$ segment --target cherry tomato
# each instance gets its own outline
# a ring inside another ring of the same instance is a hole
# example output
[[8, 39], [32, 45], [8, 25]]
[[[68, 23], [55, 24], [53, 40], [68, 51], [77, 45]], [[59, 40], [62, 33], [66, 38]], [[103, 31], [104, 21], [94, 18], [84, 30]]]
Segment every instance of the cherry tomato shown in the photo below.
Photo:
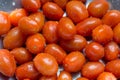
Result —
[[0, 49], [0, 72], [4, 75], [10, 77], [14, 76], [14, 75], [16, 68], [16, 63], [14, 58], [13, 55], [11, 55], [9, 51], [6, 49]]
[[58, 64], [62, 64], [63, 61], [67, 54], [59, 45], [55, 44], [48, 44], [45, 48], [44, 52], [50, 54], [55, 57], [56, 61], [57, 59]]
[[85, 0], [77, 0], [80, 1], [84, 3], [87, 1]]
[[45, 16], [47, 18], [51, 20], [60, 20], [58, 19], [62, 18], [64, 11], [61, 9], [63, 8], [61, 8], [56, 4], [52, 2], [48, 2], [44, 4], [42, 9]]
[[54, 76], [42, 76], [38, 79], [41, 80], [57, 80], [57, 75], [52, 75]]
[[120, 23], [113, 28], [113, 32], [114, 36], [113, 36], [115, 43], [116, 41], [119, 45], [120, 43], [120, 34], [119, 36], [120, 32]]
[[83, 74], [81, 75], [91, 80], [92, 79], [96, 79], [99, 75], [100, 74], [104, 71], [104, 65], [100, 62], [87, 62], [83, 67], [81, 73]]
[[10, 52], [14, 57], [15, 59], [18, 64], [22, 64], [28, 62], [32, 60], [32, 56], [30, 52], [26, 49], [22, 47], [18, 48], [15, 48], [11, 51]]
[[57, 28], [58, 22], [56, 21], [47, 21], [44, 26], [43, 29], [43, 35], [45, 38], [47, 43], [56, 43], [58, 41]]
[[69, 1], [66, 6], [66, 10], [68, 17], [72, 19], [74, 23], [78, 23], [83, 20], [87, 18], [88, 16], [88, 12], [85, 6], [82, 2], [78, 1]]
[[26, 47], [31, 53], [36, 54], [37, 54], [43, 50], [45, 46], [45, 42], [46, 44], [44, 37], [43, 38], [42, 34], [37, 33], [35, 34], [34, 34], [28, 37], [26, 41]]
[[54, 0], [40, 0], [41, 4], [43, 5], [48, 2], [52, 1]]
[[41, 7], [41, 3], [40, 0], [21, 0], [22, 5], [24, 8], [25, 9], [30, 12], [34, 12], [39, 11], [37, 10]]
[[113, 32], [110, 26], [106, 25], [102, 24], [104, 25], [101, 25], [97, 27], [93, 30], [92, 35], [93, 40], [103, 44], [107, 43], [113, 39]]
[[85, 57], [84, 56], [81, 52], [77, 51], [76, 51], [69, 53], [63, 61], [63, 64], [65, 71], [72, 72], [76, 72], [80, 71], [82, 67], [86, 61]]
[[9, 30], [10, 30], [11, 26], [10, 20], [7, 13], [2, 11], [0, 11], [0, 35], [6, 34]]
[[73, 37], [76, 33], [76, 28], [72, 21], [72, 20], [67, 17], [62, 17], [64, 18], [61, 18], [58, 24], [58, 33], [59, 37], [65, 40], [69, 40], [73, 38]]
[[77, 32], [79, 35], [86, 36], [91, 36], [92, 32], [93, 29], [102, 24], [102, 21], [98, 18], [91, 17], [89, 18], [88, 18], [82, 21], [76, 25]]
[[119, 22], [120, 24], [120, 11], [116, 10], [109, 10], [103, 17], [102, 19], [103, 23], [108, 25], [112, 27], [112, 28], [115, 27]]
[[42, 12], [38, 12], [31, 14], [29, 17], [34, 20], [36, 21], [39, 26], [39, 31], [41, 31], [45, 22], [45, 20], [44, 16]]
[[79, 77], [81, 78], [77, 78], [77, 80], [88, 80], [88, 79], [84, 77]]
[[26, 13], [25, 9], [21, 8], [17, 9], [16, 9], [12, 11], [11, 12], [9, 16], [11, 24], [15, 26], [18, 26], [18, 23], [21, 18], [27, 16], [27, 11]]
[[69, 72], [65, 71], [61, 71], [57, 79], [58, 80], [72, 80], [72, 76]]
[[58, 64], [55, 58], [49, 54], [44, 53], [41, 53], [37, 54], [33, 60], [35, 66], [39, 72], [43, 75], [48, 76], [52, 76], [56, 74], [58, 70]]
[[120, 78], [120, 59], [115, 59], [117, 60], [113, 60], [107, 63], [105, 67], [105, 71], [113, 73], [117, 78]]
[[26, 37], [23, 35], [18, 27], [14, 27], [16, 28], [12, 28], [7, 34], [4, 38], [3, 41], [3, 47], [9, 49], [13, 49], [19, 47], [20, 47], [24, 44], [25, 40]]
[[24, 17], [20, 19], [18, 25], [19, 29], [20, 27], [21, 32], [25, 34], [25, 35], [29, 35], [34, 34], [40, 31], [40, 27], [41, 28], [36, 21], [28, 17]]
[[93, 0], [88, 6], [88, 11], [91, 16], [100, 18], [104, 16], [108, 10], [109, 8], [109, 3], [105, 0]]
[[20, 80], [26, 79], [27, 78], [31, 80], [37, 80], [39, 76], [39, 73], [34, 66], [33, 62], [29, 62], [25, 63], [17, 67], [16, 71], [16, 75], [15, 73], [17, 79]]
[[87, 45], [86, 45], [85, 49], [85, 53], [88, 59], [92, 61], [97, 61], [104, 57], [104, 47], [100, 44], [96, 42], [92, 42], [90, 43]]
[[27, 78], [25, 79], [22, 80], [31, 80]]
[[74, 39], [68, 40], [60, 40], [60, 46], [65, 50], [69, 52], [72, 51], [82, 51], [85, 46], [87, 45], [87, 41], [86, 40], [83, 36], [79, 35], [75, 35], [73, 38]]
[[109, 43], [105, 45], [105, 53], [104, 58], [109, 61], [112, 60], [117, 59], [118, 58], [119, 50], [119, 45], [118, 47], [117, 43], [113, 42], [109, 42]]
[[102, 73], [98, 76], [97, 80], [117, 80], [117, 79], [112, 73], [108, 72], [104, 72]]

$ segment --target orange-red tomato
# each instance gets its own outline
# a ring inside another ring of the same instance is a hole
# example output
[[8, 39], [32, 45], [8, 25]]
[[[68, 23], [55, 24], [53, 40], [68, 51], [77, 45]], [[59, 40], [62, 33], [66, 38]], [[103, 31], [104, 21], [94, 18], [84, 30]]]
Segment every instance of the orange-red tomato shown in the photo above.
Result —
[[7, 34], [4, 38], [3, 41], [3, 47], [7, 49], [13, 49], [19, 47], [20, 47], [24, 44], [25, 40], [25, 37], [22, 33], [18, 27], [14, 27], [16, 28], [12, 28]]
[[86, 39], [82, 36], [80, 35], [76, 35], [72, 38], [74, 39], [68, 40], [60, 40], [60, 46], [65, 50], [70, 52], [71, 51], [82, 51], [86, 45], [87, 43]]
[[93, 0], [88, 6], [88, 11], [90, 15], [91, 16], [100, 18], [104, 16], [108, 10], [109, 8], [109, 3], [105, 0]]
[[57, 29], [58, 22], [56, 21], [47, 21], [44, 26], [43, 29], [43, 35], [45, 38], [47, 43], [54, 43], [58, 42], [58, 38]]
[[39, 32], [41, 27], [39, 26], [37, 22], [29, 17], [24, 17], [20, 19], [18, 25], [19, 29], [20, 27], [21, 32], [25, 34], [25, 35], [29, 35], [34, 34], [38, 32]]
[[27, 11], [26, 13], [25, 9], [21, 8], [17, 9], [16, 9], [12, 11], [11, 11], [9, 16], [11, 24], [15, 26], [18, 26], [18, 23], [21, 18], [27, 16]]
[[43, 75], [48, 76], [52, 76], [56, 74], [58, 70], [58, 64], [55, 58], [49, 54], [44, 53], [41, 53], [37, 54], [33, 60], [35, 66], [39, 72]]
[[56, 61], [57, 59], [58, 64], [62, 64], [63, 61], [67, 54], [59, 45], [55, 44], [49, 44], [45, 47], [44, 52], [49, 54], [53, 56], [54, 58], [55, 56]]
[[0, 35], [6, 34], [9, 30], [10, 30], [11, 26], [10, 20], [7, 13], [2, 11], [0, 11]]
[[113, 39], [113, 32], [110, 26], [104, 24], [102, 25], [101, 25], [97, 27], [93, 30], [92, 35], [93, 40], [103, 44], [107, 43]]
[[37, 80], [39, 76], [39, 73], [34, 66], [33, 62], [28, 62], [26, 63], [25, 63], [17, 67], [16, 72], [15, 74], [17, 79], [20, 80], [26, 79], [27, 78], [31, 80]]
[[85, 0], [77, 0], [80, 1], [84, 3], [87, 1]]
[[76, 72], [80, 71], [82, 67], [86, 61], [85, 57], [84, 56], [81, 52], [77, 51], [76, 51], [69, 53], [63, 61], [63, 64], [65, 71], [72, 72]]
[[11, 51], [10, 52], [14, 57], [15, 59], [18, 64], [22, 64], [28, 62], [32, 60], [32, 56], [30, 52], [26, 49], [22, 47], [18, 48], [15, 48]]
[[40, 0], [40, 1], [42, 5], [48, 2], [52, 1], [54, 0]]
[[38, 79], [41, 80], [57, 80], [57, 75], [52, 75], [54, 76], [42, 76]]
[[83, 74], [81, 75], [91, 80], [92, 79], [96, 79], [99, 75], [100, 74], [104, 71], [104, 67], [103, 63], [99, 62], [87, 62], [83, 67], [81, 73]]
[[113, 60], [107, 63], [105, 67], [105, 71], [113, 73], [117, 78], [120, 78], [120, 59], [115, 59], [117, 60]]
[[62, 17], [64, 18], [61, 18], [58, 24], [58, 34], [61, 39], [68, 40], [72, 39], [73, 37], [76, 33], [76, 28], [72, 21], [72, 20], [67, 17]]
[[90, 43], [87, 45], [86, 45], [85, 49], [85, 53], [88, 59], [92, 61], [97, 61], [103, 58], [104, 56], [104, 47], [100, 44], [96, 42], [92, 42]]
[[78, 23], [83, 20], [87, 18], [88, 16], [88, 12], [85, 6], [82, 2], [78, 1], [69, 1], [66, 6], [66, 10], [68, 17], [72, 19], [74, 23]]
[[39, 52], [43, 51], [44, 47], [45, 47], [45, 43], [46, 43], [44, 38], [42, 34], [37, 33], [35, 34], [34, 34], [28, 37], [26, 41], [26, 47], [31, 53], [36, 54], [41, 53]]
[[22, 80], [31, 80], [27, 78], [25, 79]]
[[76, 25], [77, 32], [79, 35], [86, 36], [91, 36], [92, 32], [93, 29], [102, 24], [102, 21], [98, 18], [91, 17], [89, 18], [88, 18], [82, 21]]
[[109, 10], [103, 17], [102, 19], [103, 23], [108, 25], [112, 27], [115, 27], [119, 22], [120, 24], [120, 11], [116, 10]]
[[108, 72], [104, 72], [102, 73], [98, 76], [97, 80], [117, 80], [117, 79], [112, 73]]
[[60, 8], [56, 3], [50, 2], [48, 2], [44, 4], [42, 9], [45, 16], [47, 18], [51, 20], [60, 20], [58, 19], [62, 18], [64, 11], [63, 12], [62, 8]]
[[45, 18], [42, 12], [35, 12], [37, 13], [30, 14], [30, 16], [29, 17], [34, 20], [36, 21], [39, 26], [39, 31], [41, 31], [43, 27], [45, 22]]
[[107, 61], [113, 60], [118, 58], [119, 52], [119, 47], [117, 43], [113, 42], [109, 42], [109, 43], [105, 45], [105, 55], [104, 56], [105, 60], [109, 60]]
[[120, 23], [114, 27], [113, 30], [113, 37], [114, 41], [118, 43], [119, 45], [120, 43], [120, 34], [119, 36], [120, 32]]
[[37, 10], [41, 7], [41, 3], [40, 0], [21, 0], [21, 3], [24, 8], [25, 9], [30, 12], [34, 12], [39, 11]]
[[9, 51], [6, 49], [0, 49], [0, 72], [4, 75], [10, 77], [14, 76], [14, 75], [16, 68], [16, 63], [14, 58], [13, 55], [11, 55]]
[[57, 79], [58, 80], [72, 80], [72, 76], [69, 72], [65, 71], [61, 71]]
[[81, 78], [77, 78], [77, 80], [88, 80], [88, 79], [84, 77], [79, 77]]

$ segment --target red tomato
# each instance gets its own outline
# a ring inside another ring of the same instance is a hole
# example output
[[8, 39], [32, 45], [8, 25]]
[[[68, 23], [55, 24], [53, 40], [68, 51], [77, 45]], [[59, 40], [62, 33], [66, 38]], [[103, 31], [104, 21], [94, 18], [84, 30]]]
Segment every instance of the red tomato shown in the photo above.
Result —
[[76, 72], [80, 71], [86, 60], [84, 56], [81, 52], [77, 51], [76, 51], [69, 53], [63, 61], [63, 64], [65, 71], [72, 72]]
[[40, 0], [21, 0], [22, 5], [26, 10], [30, 12], [34, 12], [39, 11], [37, 10], [41, 7], [41, 3]]
[[119, 22], [120, 24], [120, 11], [116, 10], [109, 10], [103, 17], [102, 19], [103, 23], [108, 25], [112, 27], [112, 28], [115, 27]]
[[45, 42], [46, 44], [44, 37], [43, 38], [42, 34], [37, 33], [35, 34], [34, 34], [28, 37], [26, 41], [26, 47], [31, 53], [36, 54], [40, 53], [42, 50], [43, 52], [43, 50], [45, 46]]
[[57, 80], [57, 75], [52, 75], [54, 76], [42, 76], [38, 79], [41, 80]]
[[18, 64], [22, 64], [28, 62], [32, 60], [32, 56], [30, 52], [26, 49], [22, 47], [18, 48], [15, 48], [11, 51], [10, 52], [14, 57], [15, 59]]
[[64, 13], [65, 12], [61, 9], [63, 8], [61, 8], [56, 4], [52, 2], [48, 2], [44, 4], [42, 9], [45, 16], [47, 18], [51, 20], [59, 20], [61, 17], [62, 19], [62, 17]]
[[54, 0], [40, 0], [41, 4], [43, 5], [48, 2], [52, 1]]
[[17, 79], [20, 80], [26, 79], [27, 78], [31, 80], [37, 80], [39, 76], [39, 73], [34, 66], [33, 62], [29, 62], [25, 63], [17, 67], [16, 71], [16, 75], [15, 73]]
[[69, 40], [73, 38], [73, 37], [76, 33], [76, 28], [72, 21], [72, 20], [67, 17], [62, 17], [64, 18], [61, 18], [58, 24], [58, 33], [59, 37], [65, 40]]
[[85, 6], [82, 2], [78, 1], [69, 1], [66, 6], [66, 10], [68, 17], [72, 19], [74, 23], [78, 23], [83, 20], [87, 18], [88, 16], [88, 12]]
[[77, 32], [79, 35], [86, 36], [91, 36], [92, 32], [93, 29], [102, 24], [102, 21], [98, 18], [91, 17], [89, 18], [88, 18], [82, 21], [76, 25]]
[[44, 26], [43, 29], [43, 35], [45, 38], [47, 43], [56, 43], [58, 41], [57, 28], [58, 22], [56, 21], [47, 21]]
[[77, 78], [77, 80], [88, 80], [88, 79], [84, 77], [79, 77], [81, 78]]
[[104, 71], [104, 65], [102, 63], [98, 62], [88, 62], [83, 66], [82, 71], [81, 73], [83, 74], [81, 75], [91, 80], [94, 79], [96, 79], [99, 75], [100, 74]]
[[11, 55], [9, 51], [6, 49], [0, 49], [0, 72], [4, 75], [10, 77], [14, 76], [14, 75], [16, 68], [16, 63], [14, 58], [13, 55]]
[[10, 19], [8, 18], [8, 14], [6, 12], [0, 11], [0, 35], [6, 34], [10, 29], [11, 27]]
[[16, 9], [12, 11], [11, 12], [9, 16], [11, 24], [15, 26], [18, 26], [18, 23], [21, 18], [27, 16], [27, 11], [26, 13], [25, 9], [21, 8], [20, 9]]
[[35, 66], [38, 71], [43, 75], [48, 76], [52, 76], [56, 74], [58, 70], [58, 64], [55, 58], [49, 54], [43, 53], [39, 53], [38, 56], [37, 54], [33, 60]]
[[113, 39], [113, 32], [110, 26], [104, 24], [102, 25], [101, 25], [97, 27], [93, 30], [92, 35], [93, 40], [103, 44], [107, 43]]

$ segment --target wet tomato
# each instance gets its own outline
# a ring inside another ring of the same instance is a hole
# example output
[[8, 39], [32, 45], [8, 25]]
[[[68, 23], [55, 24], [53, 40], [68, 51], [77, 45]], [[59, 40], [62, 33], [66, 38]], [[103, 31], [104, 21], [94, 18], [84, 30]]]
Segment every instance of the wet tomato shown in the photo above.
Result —
[[14, 75], [16, 68], [16, 63], [14, 58], [13, 55], [11, 55], [9, 51], [6, 49], [0, 49], [0, 72], [4, 75], [10, 77], [14, 76]]
[[57, 29], [58, 22], [56, 21], [50, 21], [46, 22], [43, 28], [43, 32], [42, 30], [43, 35], [45, 38], [47, 43], [54, 43], [58, 42], [58, 38]]
[[82, 21], [76, 25], [77, 32], [79, 35], [86, 36], [91, 36], [92, 32], [93, 29], [102, 24], [102, 21], [98, 18], [91, 17], [89, 18], [88, 18]]
[[27, 16], [27, 11], [26, 13], [25, 9], [22, 8], [16, 9], [9, 13], [11, 14], [9, 16], [11, 24], [14, 26], [18, 26], [18, 23], [21, 18]]
[[27, 78], [31, 80], [35, 80], [38, 79], [39, 75], [39, 73], [34, 66], [33, 62], [29, 62], [25, 63], [17, 67], [16, 72], [15, 74], [17, 79], [20, 80], [26, 79]]
[[58, 35], [61, 39], [68, 40], [72, 39], [73, 37], [76, 33], [76, 28], [72, 21], [72, 20], [67, 17], [62, 17], [64, 18], [61, 18], [58, 24]]
[[83, 67], [81, 73], [83, 74], [81, 75], [91, 80], [94, 79], [96, 79], [99, 75], [100, 74], [104, 71], [104, 67], [103, 63], [99, 62], [87, 62]]
[[31, 53], [36, 54], [41, 53], [39, 52], [43, 51], [44, 47], [45, 47], [45, 43], [46, 43], [44, 38], [42, 34], [37, 33], [35, 34], [34, 34], [28, 37], [26, 41], [26, 47]]
[[52, 75], [54, 76], [42, 76], [38, 79], [41, 80], [57, 80], [57, 75]]
[[58, 64], [55, 58], [49, 54], [44, 53], [41, 53], [37, 54], [33, 60], [35, 66], [39, 72], [43, 75], [48, 76], [52, 76], [56, 74], [58, 70]]
[[90, 43], [87, 45], [86, 45], [85, 49], [85, 53], [88, 59], [92, 61], [97, 61], [103, 58], [104, 56], [104, 47], [100, 44], [96, 42], [92, 42]]
[[103, 44], [107, 43], [113, 39], [113, 31], [111, 27], [107, 25], [103, 24], [104, 25], [97, 26], [92, 32], [92, 36], [93, 40], [98, 42], [102, 44]]
[[47, 18], [51, 20], [60, 20], [58, 19], [62, 18], [64, 11], [63, 12], [62, 8], [60, 8], [56, 3], [50, 2], [48, 2], [44, 4], [42, 8], [43, 12], [43, 13], [45, 16]]
[[63, 61], [67, 54], [59, 45], [55, 44], [49, 44], [45, 47], [44, 52], [49, 54], [53, 56], [54, 58], [55, 56], [56, 61], [57, 59], [58, 64], [62, 64]]
[[81, 52], [77, 51], [76, 51], [69, 53], [63, 61], [63, 64], [65, 71], [72, 72], [76, 72], [80, 71], [82, 67], [86, 61], [85, 57], [84, 56]]
[[68, 17], [72, 19], [74, 23], [78, 23], [83, 20], [87, 18], [88, 16], [88, 12], [85, 6], [82, 2], [78, 1], [69, 1], [66, 6], [66, 12], [68, 16]]
[[3, 47], [7, 49], [13, 49], [19, 47], [21, 47], [24, 43], [26, 38], [22, 33], [19, 28], [20, 27], [14, 27], [16, 28], [12, 28], [7, 34], [4, 38], [3, 41]]
[[61, 71], [57, 79], [58, 80], [72, 80], [72, 76], [69, 72], [65, 71]]
[[15, 59], [18, 64], [22, 64], [28, 62], [32, 60], [32, 54], [26, 49], [22, 47], [18, 48], [15, 48], [9, 52], [14, 56]]
[[23, 8], [30, 12], [34, 12], [39, 11], [37, 10], [41, 7], [41, 3], [40, 0], [21, 0], [21, 5], [22, 3]]

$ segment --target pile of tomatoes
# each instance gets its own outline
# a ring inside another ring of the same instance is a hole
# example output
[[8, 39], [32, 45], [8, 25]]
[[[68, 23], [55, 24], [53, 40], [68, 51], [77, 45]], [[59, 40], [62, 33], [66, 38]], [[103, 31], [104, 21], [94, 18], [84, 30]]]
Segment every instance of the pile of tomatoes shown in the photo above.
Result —
[[[119, 47], [120, 41], [120, 10], [110, 10], [109, 3], [105, 0], [93, 0], [86, 9], [85, 0], [21, 0], [22, 8], [16, 9], [8, 13], [0, 10], [0, 35], [2, 39], [3, 49], [0, 49], [0, 73], [8, 77], [16, 77], [17, 80], [73, 80], [72, 74], [77, 73], [82, 76], [75, 80], [116, 80], [120, 78], [120, 58], [119, 60], [120, 51]], [[63, 66], [63, 70], [58, 73], [59, 66]]]

